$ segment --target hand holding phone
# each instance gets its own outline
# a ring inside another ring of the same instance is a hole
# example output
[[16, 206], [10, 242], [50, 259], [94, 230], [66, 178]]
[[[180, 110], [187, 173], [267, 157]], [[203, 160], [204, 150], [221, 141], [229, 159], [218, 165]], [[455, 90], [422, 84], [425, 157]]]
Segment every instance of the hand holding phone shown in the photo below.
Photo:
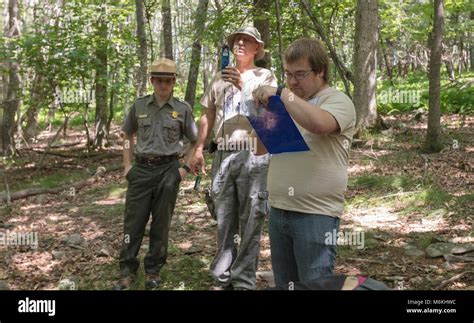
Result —
[[232, 84], [240, 90], [242, 89], [242, 81], [241, 76], [239, 70], [235, 67], [229, 67], [230, 57], [230, 50], [229, 46], [225, 45], [222, 46], [221, 61], [221, 67], [222, 77], [224, 81], [232, 83]]
[[223, 45], [221, 49], [221, 71], [222, 71], [229, 65], [230, 59], [230, 49], [228, 45]]

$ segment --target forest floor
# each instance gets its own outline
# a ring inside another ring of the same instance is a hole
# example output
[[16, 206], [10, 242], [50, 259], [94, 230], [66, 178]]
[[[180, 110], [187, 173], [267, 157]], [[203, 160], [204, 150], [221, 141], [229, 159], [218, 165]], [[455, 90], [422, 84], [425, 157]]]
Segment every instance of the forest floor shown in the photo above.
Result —
[[[336, 274], [362, 274], [381, 281], [395, 289], [423, 289], [474, 290], [474, 251], [430, 258], [425, 249], [434, 243], [449, 242], [469, 248], [474, 244], [473, 218], [474, 200], [473, 188], [474, 120], [473, 116], [446, 115], [441, 118], [446, 147], [441, 153], [426, 155], [419, 150], [426, 132], [426, 116], [417, 122], [412, 113], [395, 116], [385, 117], [391, 128], [378, 134], [367, 134], [353, 145], [349, 168], [349, 181], [345, 211], [341, 220], [341, 232], [358, 232], [362, 240], [354, 240], [351, 245], [339, 245], [335, 269]], [[82, 143], [53, 149], [56, 154], [47, 156], [42, 170], [38, 171], [38, 162], [47, 142], [55, 134], [44, 131], [37, 142], [28, 149], [22, 145], [19, 157], [5, 165], [7, 182], [11, 193], [30, 188], [53, 188], [63, 186], [64, 190], [57, 194], [43, 194], [13, 201], [9, 206], [0, 205], [0, 232], [34, 232], [38, 234], [38, 248], [5, 243], [0, 246], [0, 290], [7, 286], [13, 290], [38, 290], [68, 288], [87, 290], [110, 289], [119, 277], [118, 256], [121, 243], [126, 182], [122, 175], [121, 142], [118, 127], [113, 127], [111, 145], [106, 151], [92, 153], [87, 159], [84, 152], [85, 136], [81, 128], [69, 130], [67, 136], [59, 138], [55, 144]], [[209, 216], [202, 193], [193, 190], [194, 178], [189, 176], [182, 182], [170, 233], [168, 264], [162, 270], [162, 289], [193, 290], [207, 290], [213, 284], [208, 269], [216, 248], [215, 234], [217, 223]], [[266, 226], [261, 242], [258, 289], [267, 288], [271, 264], [268, 232]], [[72, 188], [73, 184], [91, 177], [100, 165], [106, 168], [105, 174], [81, 189]], [[143, 264], [133, 289], [143, 289]], [[141, 263], [148, 247], [148, 237], [144, 238], [140, 255]], [[209, 186], [209, 178], [203, 178], [202, 187]], [[5, 181], [1, 178], [0, 191], [5, 191]]]

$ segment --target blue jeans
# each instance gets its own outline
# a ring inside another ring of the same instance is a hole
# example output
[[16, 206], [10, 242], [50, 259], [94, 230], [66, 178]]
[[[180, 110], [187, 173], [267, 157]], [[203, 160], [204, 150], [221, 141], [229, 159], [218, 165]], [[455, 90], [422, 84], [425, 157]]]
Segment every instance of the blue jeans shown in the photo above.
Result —
[[291, 282], [308, 282], [313, 281], [323, 276], [332, 274], [333, 267], [336, 254], [336, 245], [327, 242], [326, 238], [328, 234], [333, 235], [339, 231], [339, 218], [316, 214], [311, 214], [284, 210], [271, 207], [269, 221], [269, 233], [271, 248], [272, 265], [276, 286], [285, 287]]

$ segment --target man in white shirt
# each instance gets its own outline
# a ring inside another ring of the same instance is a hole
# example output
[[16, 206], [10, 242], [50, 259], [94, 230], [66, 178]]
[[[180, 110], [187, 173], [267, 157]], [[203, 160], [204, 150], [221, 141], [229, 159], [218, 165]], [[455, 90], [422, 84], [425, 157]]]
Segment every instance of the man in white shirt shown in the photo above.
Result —
[[256, 67], [254, 62], [264, 56], [263, 42], [257, 29], [253, 27], [243, 27], [228, 37], [228, 43], [235, 57], [236, 66], [227, 68], [215, 75], [205, 93], [201, 102], [205, 109], [199, 123], [199, 133], [191, 168], [195, 170], [198, 165], [205, 174], [205, 164], [203, 154], [204, 144], [212, 129], [214, 133], [214, 144], [217, 148], [213, 155], [211, 196], [214, 206], [214, 216], [218, 221], [217, 242], [217, 252], [210, 269], [216, 283], [216, 289], [256, 289], [256, 272], [260, 247], [260, 238], [264, 220], [268, 212], [266, 184], [269, 155], [257, 156], [253, 153], [255, 138], [251, 136], [252, 128], [242, 111], [246, 109], [249, 102], [253, 102], [252, 91], [260, 85], [276, 85], [276, 80], [272, 72], [266, 69]]

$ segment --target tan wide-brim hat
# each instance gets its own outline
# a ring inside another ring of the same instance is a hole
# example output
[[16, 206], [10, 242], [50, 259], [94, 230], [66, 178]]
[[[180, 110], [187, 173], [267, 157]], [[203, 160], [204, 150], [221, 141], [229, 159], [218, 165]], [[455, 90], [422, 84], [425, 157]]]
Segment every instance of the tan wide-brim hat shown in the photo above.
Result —
[[261, 36], [259, 32], [256, 28], [251, 26], [246, 26], [248, 27], [242, 27], [232, 34], [227, 37], [227, 41], [229, 48], [233, 48], [234, 43], [234, 39], [237, 34], [243, 34], [248, 35], [254, 38], [260, 45], [257, 53], [255, 57], [255, 60], [259, 60], [263, 58], [265, 55], [264, 47], [264, 43], [261, 38]]
[[174, 61], [166, 58], [160, 58], [152, 63], [148, 70], [151, 77], [175, 77], [176, 75], [176, 65]]

